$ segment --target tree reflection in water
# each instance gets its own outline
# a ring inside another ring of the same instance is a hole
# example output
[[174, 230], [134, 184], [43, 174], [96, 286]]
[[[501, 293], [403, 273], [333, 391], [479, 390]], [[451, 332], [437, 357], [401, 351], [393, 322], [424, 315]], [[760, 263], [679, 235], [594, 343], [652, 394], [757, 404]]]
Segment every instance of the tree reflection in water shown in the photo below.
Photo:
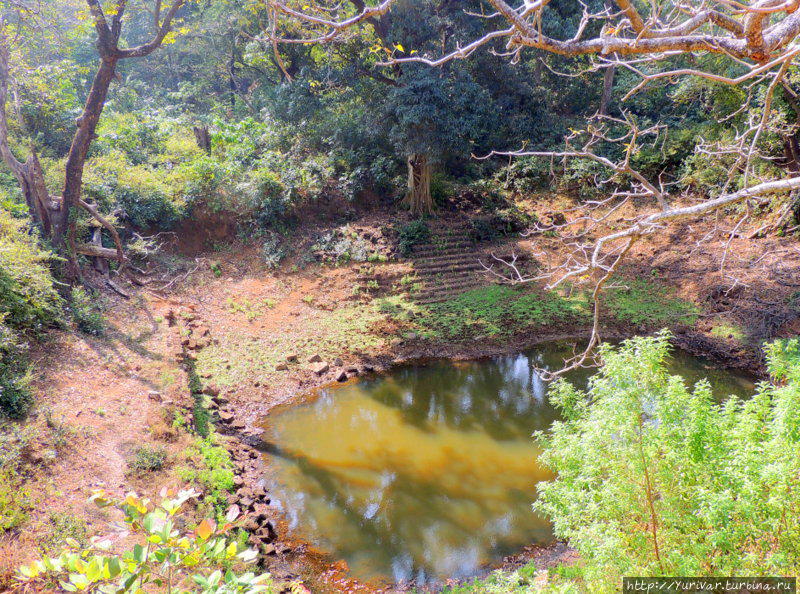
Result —
[[[347, 562], [353, 574], [362, 579], [384, 579], [424, 583], [449, 577], [467, 577], [525, 545], [552, 540], [549, 524], [530, 510], [537, 482], [551, 475], [537, 464], [537, 449], [530, 436], [533, 431], [547, 428], [558, 416], [545, 397], [546, 387], [534, 369], [558, 364], [573, 351], [571, 345], [551, 344], [526, 354], [469, 362], [440, 361], [429, 365], [402, 367], [387, 375], [321, 391], [314, 402], [270, 416], [265, 435], [273, 461], [274, 476], [273, 499], [279, 501], [296, 533]], [[678, 352], [673, 367], [693, 382], [707, 371], [701, 362]], [[726, 393], [750, 390], [746, 379], [717, 371], [711, 383]], [[573, 382], [586, 384], [589, 370], [571, 376]]]

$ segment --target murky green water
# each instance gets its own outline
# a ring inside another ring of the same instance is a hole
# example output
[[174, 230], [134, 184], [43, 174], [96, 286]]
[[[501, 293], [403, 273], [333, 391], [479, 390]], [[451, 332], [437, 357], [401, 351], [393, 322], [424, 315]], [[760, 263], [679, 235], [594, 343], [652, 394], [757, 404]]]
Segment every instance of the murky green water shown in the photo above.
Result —
[[[423, 582], [470, 576], [528, 544], [551, 542], [550, 525], [530, 510], [537, 482], [551, 477], [537, 462], [537, 449], [530, 436], [533, 431], [547, 428], [557, 415], [545, 398], [546, 387], [533, 368], [558, 366], [573, 350], [565, 344], [549, 344], [523, 354], [465, 363], [443, 361], [424, 366], [400, 368], [387, 375], [324, 390], [310, 403], [275, 413], [268, 418], [265, 439], [272, 452], [273, 500], [280, 503], [295, 534], [346, 561], [352, 574], [360, 579]], [[753, 383], [744, 376], [707, 367], [702, 360], [677, 352], [672, 367], [690, 382], [708, 376], [718, 395], [752, 393]], [[583, 385], [591, 372], [581, 371], [570, 378]]]

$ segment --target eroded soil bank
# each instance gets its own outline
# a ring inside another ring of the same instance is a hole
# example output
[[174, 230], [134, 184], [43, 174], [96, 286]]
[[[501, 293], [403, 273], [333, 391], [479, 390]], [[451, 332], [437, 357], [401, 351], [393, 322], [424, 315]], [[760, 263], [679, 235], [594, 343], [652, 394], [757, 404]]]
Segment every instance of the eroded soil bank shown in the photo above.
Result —
[[[197, 479], [196, 415], [209, 414], [231, 455], [236, 475], [231, 489], [224, 492], [225, 504], [241, 507], [252, 543], [262, 548], [264, 565], [280, 580], [308, 573], [332, 591], [369, 591], [370, 587], [347, 578], [343, 566], [288, 535], [264, 485], [258, 421], [277, 405], [291, 403], [321, 385], [387, 369], [397, 363], [434, 357], [469, 359], [520, 351], [539, 342], [583, 335], [588, 325], [579, 316], [509, 332], [480, 332], [459, 337], [438, 337], [419, 331], [420, 313], [397, 307], [397, 298], [413, 304], [414, 264], [397, 256], [382, 214], [369, 214], [349, 223], [348, 227], [384, 257], [361, 263], [318, 263], [310, 249], [320, 235], [338, 225], [302, 230], [287, 240], [291, 255], [274, 271], [264, 263], [259, 245], [244, 245], [230, 237], [220, 251], [204, 246], [188, 255], [176, 244], [169, 275], [151, 287], [130, 289], [134, 296], [126, 301], [111, 293], [102, 297], [108, 305], [108, 329], [102, 338], [58, 330], [34, 357], [37, 410], [26, 426], [25, 454], [36, 469], [25, 485], [33, 500], [26, 528], [2, 540], [2, 566], [6, 573], [69, 528], [80, 535], [105, 534], [121, 545], [127, 537], [109, 527], [114, 518], [85, 502], [90, 488], [99, 486], [120, 493], [133, 489], [152, 497], [161, 486]], [[763, 373], [759, 344], [765, 339], [796, 334], [799, 328], [795, 294], [799, 286], [795, 242], [792, 238], [730, 239], [722, 233], [707, 239], [708, 229], [688, 223], [637, 248], [624, 275], [628, 278], [647, 278], [697, 309], [689, 323], [633, 323], [620, 318], [608, 319], [603, 338], [622, 338], [671, 325], [679, 347], [726, 364]], [[536, 260], [562, 257], [560, 243], [555, 238], [537, 237], [475, 245], [474, 258], [497, 252], [530, 250]], [[532, 556], [548, 564], [572, 555], [562, 544], [546, 549], [531, 548], [507, 560], [510, 567]], [[142, 444], [166, 451], [166, 462], [159, 469], [142, 471], [132, 462]], [[725, 269], [720, 269], [720, 257], [727, 250]]]

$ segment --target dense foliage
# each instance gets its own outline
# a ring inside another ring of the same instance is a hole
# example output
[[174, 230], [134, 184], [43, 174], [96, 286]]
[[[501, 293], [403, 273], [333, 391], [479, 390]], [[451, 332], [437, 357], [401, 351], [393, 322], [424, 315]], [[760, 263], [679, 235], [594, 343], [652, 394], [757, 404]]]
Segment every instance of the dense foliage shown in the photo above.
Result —
[[625, 575], [795, 575], [800, 569], [800, 524], [794, 511], [799, 504], [797, 463], [800, 445], [800, 340], [777, 341], [766, 349], [772, 381], [760, 385], [755, 396], [745, 401], [732, 397], [718, 402], [706, 380], [689, 388], [681, 377], [670, 376], [665, 367], [670, 337], [663, 333], [655, 337], [631, 339], [617, 348], [606, 345], [601, 350], [603, 365], [584, 393], [565, 381], [553, 386], [551, 400], [561, 409], [564, 420], [554, 424], [550, 431], [537, 435], [543, 449], [542, 461], [559, 474], [556, 480], [540, 484], [535, 509], [553, 519], [555, 532], [578, 550], [585, 565], [584, 575], [589, 591], [613, 591]]
[[60, 322], [62, 301], [55, 289], [48, 265], [51, 261], [51, 255], [39, 247], [36, 236], [28, 233], [26, 220], [14, 217], [8, 210], [0, 208], [0, 416], [18, 418], [24, 415], [32, 402], [26, 383], [26, 340], [39, 335], [44, 329]]

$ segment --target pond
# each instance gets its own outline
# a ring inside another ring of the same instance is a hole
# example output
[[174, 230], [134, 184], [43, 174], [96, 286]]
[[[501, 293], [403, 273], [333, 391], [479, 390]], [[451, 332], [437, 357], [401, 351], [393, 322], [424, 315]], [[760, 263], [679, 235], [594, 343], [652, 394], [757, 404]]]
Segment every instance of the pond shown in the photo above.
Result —
[[[546, 385], [534, 370], [559, 366], [573, 351], [572, 344], [545, 344], [522, 354], [468, 362], [438, 361], [430, 364], [397, 368], [389, 373], [322, 389], [308, 403], [276, 411], [266, 420], [264, 438], [272, 454], [270, 462], [273, 501], [281, 507], [295, 535], [346, 562], [351, 574], [359, 579], [424, 584], [450, 578], [467, 578], [529, 544], [547, 544], [553, 540], [549, 522], [530, 511], [536, 483], [551, 478], [549, 471], [537, 464], [537, 448], [530, 433], [548, 427], [558, 416], [546, 398]], [[753, 394], [754, 383], [748, 376], [707, 366], [704, 361], [679, 351], [672, 356], [671, 369], [691, 382], [708, 376], [717, 396]], [[583, 369], [569, 378], [583, 386], [591, 372]]]

